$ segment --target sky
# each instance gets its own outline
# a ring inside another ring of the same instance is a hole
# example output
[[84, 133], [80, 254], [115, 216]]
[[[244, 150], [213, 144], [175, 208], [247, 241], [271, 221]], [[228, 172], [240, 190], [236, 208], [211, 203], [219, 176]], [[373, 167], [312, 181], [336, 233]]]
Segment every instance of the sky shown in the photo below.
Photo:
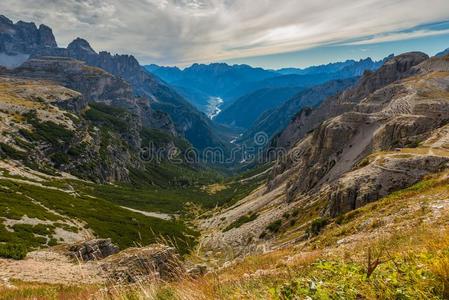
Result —
[[15, 21], [21, 20], [47, 24], [52, 28], [60, 46], [65, 46], [76, 37], [86, 38], [95, 50], [106, 50], [113, 53], [132, 54], [143, 64], [150, 64], [186, 66], [197, 62], [202, 63], [217, 62], [242, 63], [269, 68], [300, 67], [344, 60], [370, 57], [380, 59], [392, 53], [396, 54], [416, 50], [423, 51], [432, 55], [449, 47], [449, 0], [248, 0], [0, 0], [0, 13]]

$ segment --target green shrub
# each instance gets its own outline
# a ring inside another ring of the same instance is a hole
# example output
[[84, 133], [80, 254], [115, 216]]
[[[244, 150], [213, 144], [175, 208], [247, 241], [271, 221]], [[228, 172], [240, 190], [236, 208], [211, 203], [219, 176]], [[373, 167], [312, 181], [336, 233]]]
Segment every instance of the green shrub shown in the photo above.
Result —
[[24, 245], [18, 244], [0, 244], [0, 257], [13, 259], [18, 260], [24, 259], [27, 253], [27, 249]]
[[280, 220], [276, 220], [278, 221], [275, 221], [268, 225], [266, 229], [273, 233], [275, 233], [279, 231], [282, 225], [282, 221]]
[[51, 238], [48, 242], [48, 246], [56, 246], [57, 244], [57, 240], [55, 238]]
[[87, 144], [83, 142], [84, 143], [78, 144], [80, 145], [75, 145], [68, 150], [67, 154], [74, 157], [78, 157], [83, 153], [86, 151], [87, 145]]
[[243, 224], [248, 223], [254, 220], [258, 217], [258, 214], [256, 213], [251, 213], [253, 214], [246, 215], [241, 217], [232, 223], [224, 229], [224, 232], [228, 231], [234, 228], [238, 228], [242, 226]]
[[67, 154], [60, 152], [58, 152], [51, 155], [51, 160], [56, 164], [54, 165], [59, 166], [67, 164], [69, 162], [69, 158]]
[[90, 108], [85, 114], [86, 119], [87, 119], [98, 125], [108, 127], [106, 128], [114, 129], [120, 132], [126, 132], [129, 126], [126, 119], [129, 117], [129, 113], [123, 109], [113, 107], [105, 104], [99, 103], [89, 103]]
[[308, 233], [313, 236], [316, 235], [318, 235], [324, 227], [328, 224], [329, 220], [328, 218], [324, 218], [320, 217], [314, 220], [313, 220], [308, 230]]
[[12, 159], [18, 160], [22, 160], [26, 159], [26, 153], [22, 152], [17, 150], [11, 146], [3, 143], [0, 143], [0, 157], [3, 156], [5, 156]]
[[34, 131], [20, 130], [19, 132], [27, 139], [31, 141], [44, 141], [49, 143], [55, 146], [59, 146], [70, 141], [74, 136], [73, 132], [53, 122], [48, 121], [44, 122], [40, 122], [37, 118], [35, 112], [31, 112], [26, 115], [27, 122], [34, 127]]

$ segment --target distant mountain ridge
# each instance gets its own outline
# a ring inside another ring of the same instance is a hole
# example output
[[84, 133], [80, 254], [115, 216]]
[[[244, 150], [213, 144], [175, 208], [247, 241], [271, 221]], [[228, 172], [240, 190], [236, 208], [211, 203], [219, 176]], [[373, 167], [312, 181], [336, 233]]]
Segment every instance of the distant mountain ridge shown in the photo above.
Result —
[[275, 71], [284, 75], [295, 74], [300, 75], [321, 74], [326, 73], [347, 72], [351, 72], [354, 77], [363, 75], [364, 70], [371, 70], [379, 68], [383, 64], [385, 60], [390, 58], [394, 56], [393, 53], [386, 58], [382, 60], [378, 61], [374, 61], [369, 57], [365, 59], [360, 59], [359, 61], [353, 60], [347, 60], [343, 62], [339, 62], [331, 63], [323, 65], [315, 66], [308, 67], [303, 69], [299, 68], [284, 68]]
[[229, 92], [226, 96], [232, 98], [237, 98], [249, 93], [256, 91], [257, 89], [271, 87], [269, 88], [292, 87], [299, 87], [308, 88], [332, 80], [336, 80], [361, 76], [366, 71], [372, 71], [376, 70], [383, 65], [383, 63], [393, 56], [391, 55], [381, 60], [376, 62], [369, 58], [360, 61], [350, 60], [340, 63], [333, 63], [326, 65], [318, 66], [314, 66], [304, 69], [286, 69], [291, 71], [276, 71], [279, 75], [262, 81], [254, 82], [249, 85], [244, 83], [240, 84], [237, 88]]
[[144, 66], [147, 70], [172, 86], [194, 105], [200, 110], [206, 113], [210, 110], [209, 103], [214, 103], [215, 96], [221, 98], [224, 102], [223, 106], [226, 106], [230, 101], [236, 98], [227, 95], [229, 92], [235, 89], [242, 84], [247, 84], [251, 85], [252, 82], [266, 79], [278, 76], [277, 72], [260, 68], [256, 68], [246, 65], [229, 65], [225, 63], [213, 63], [211, 64], [195, 64], [182, 70], [176, 67], [165, 67], [154, 65]]
[[[360, 76], [367, 70], [375, 70], [381, 66], [386, 59], [378, 61], [374, 61], [370, 58], [358, 60], [350, 60], [302, 69], [294, 68], [288, 68], [277, 70], [267, 70], [246, 65], [230, 65], [225, 63], [195, 64], [182, 70], [177, 67], [164, 67], [153, 64], [145, 66], [147, 70], [171, 85], [201, 111], [206, 112], [208, 108], [208, 102], [211, 97], [221, 97], [224, 101], [221, 114], [230, 114], [227, 109], [232, 104], [249, 98], [251, 94], [260, 95], [262, 90], [273, 89], [281, 90], [285, 88], [284, 95], [294, 89], [298, 91], [327, 81]], [[216, 119], [226, 124], [239, 123], [230, 116], [223, 116]], [[240, 110], [237, 108], [233, 108], [229, 111]], [[278, 96], [276, 102], [281, 104]], [[284, 101], [289, 99], [284, 97]]]
[[154, 65], [146, 66], [147, 70], [158, 76], [163, 80], [170, 84], [198, 89], [213, 96], [224, 97], [228, 91], [236, 87], [243, 82], [250, 82], [262, 80], [277, 76], [277, 73], [269, 70], [265, 70], [261, 68], [255, 68], [248, 65], [229, 65], [225, 63], [213, 63], [211, 64], [195, 64], [182, 70], [175, 67], [160, 67], [158, 68]]
[[447, 55], [449, 55], [449, 48], [445, 50], [437, 54], [436, 53], [436, 57], [443, 57]]
[[[270, 114], [269, 110], [280, 107], [295, 94], [288, 93], [294, 90], [298, 93], [303, 90], [324, 84], [328, 82], [359, 77], [368, 71], [375, 71], [385, 63], [391, 56], [379, 61], [374, 61], [370, 58], [357, 61], [353, 60], [325, 65], [312, 67], [304, 69], [282, 69], [277, 71], [285, 74], [249, 84], [242, 83], [238, 88], [231, 91], [229, 97], [235, 97], [242, 94], [239, 98], [224, 108], [222, 112], [217, 116], [216, 121], [227, 125], [248, 128], [255, 126], [259, 131], [263, 129], [274, 128], [266, 133], [270, 135], [276, 133], [272, 130], [281, 130], [280, 124], [287, 125], [287, 123], [278, 119], [287, 118], [287, 122], [294, 115], [289, 108], [290, 114], [284, 115], [285, 109], [278, 112], [281, 118], [273, 117], [262, 123], [255, 120], [267, 118], [264, 112]], [[267, 96], [267, 98], [260, 97], [269, 89], [277, 91], [276, 95]], [[249, 121], [243, 120], [249, 115]], [[274, 124], [267, 124], [272, 121]], [[302, 107], [297, 107], [298, 111]], [[247, 136], [246, 132], [243, 136]]]

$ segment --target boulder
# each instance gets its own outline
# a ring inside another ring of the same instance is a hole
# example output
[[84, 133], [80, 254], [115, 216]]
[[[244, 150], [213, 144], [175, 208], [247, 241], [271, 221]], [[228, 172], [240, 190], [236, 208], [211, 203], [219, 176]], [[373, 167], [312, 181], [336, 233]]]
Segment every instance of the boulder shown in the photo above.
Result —
[[208, 271], [208, 269], [206, 265], [198, 264], [196, 265], [195, 265], [191, 268], [187, 270], [188, 275], [194, 278], [196, 278], [205, 275]]
[[179, 256], [174, 248], [158, 244], [155, 244], [140, 248], [130, 248], [123, 251], [116, 255], [107, 258], [103, 263], [102, 268], [112, 283], [119, 284], [135, 283], [154, 280], [171, 281], [182, 277], [186, 275], [186, 271], [181, 261]]
[[331, 186], [327, 195], [329, 201], [326, 211], [327, 216], [335, 217], [339, 215], [358, 208], [392, 193], [392, 192], [406, 188], [422, 180], [426, 175], [440, 172], [448, 167], [449, 158], [429, 154], [425, 155], [411, 154], [394, 154], [384, 155], [375, 160], [371, 163], [359, 169], [347, 173]]
[[96, 239], [92, 240], [70, 245], [68, 248], [68, 255], [81, 261], [101, 260], [111, 255], [119, 252], [119, 248], [111, 242], [111, 239]]

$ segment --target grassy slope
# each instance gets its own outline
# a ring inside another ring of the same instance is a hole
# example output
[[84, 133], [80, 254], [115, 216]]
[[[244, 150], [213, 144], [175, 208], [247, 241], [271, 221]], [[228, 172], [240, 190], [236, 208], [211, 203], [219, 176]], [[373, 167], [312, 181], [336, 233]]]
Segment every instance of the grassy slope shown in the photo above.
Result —
[[[123, 249], [128, 247], [153, 243], [162, 238], [174, 243], [181, 253], [187, 253], [195, 244], [198, 233], [187, 224], [192, 214], [197, 214], [216, 206], [232, 203], [244, 197], [261, 182], [261, 178], [240, 183], [239, 178], [223, 180], [223, 188], [213, 194], [199, 182], [177, 187], [143, 185], [104, 185], [72, 180], [52, 180], [39, 185], [32, 181], [22, 181], [26, 179], [4, 173], [5, 178], [0, 181], [0, 256], [10, 257], [18, 252], [24, 252], [56, 243], [54, 234], [55, 227], [69, 227], [61, 224], [69, 220], [79, 220], [85, 228], [91, 230], [99, 237], [110, 238]], [[161, 212], [180, 215], [180, 219], [168, 221], [146, 216], [119, 207], [124, 206], [145, 211]], [[17, 225], [7, 228], [3, 223], [6, 219], [19, 220], [25, 216], [35, 218], [47, 223], [46, 225]], [[19, 246], [21, 249], [1, 249], [6, 246]], [[80, 228], [68, 228], [78, 232]], [[200, 176], [199, 181], [206, 182]], [[196, 208], [193, 212], [192, 207]]]
[[[98, 299], [140, 299], [145, 295], [146, 299], [303, 299], [307, 297], [314, 299], [447, 299], [449, 295], [449, 206], [447, 202], [449, 195], [449, 180], [443, 175], [419, 183], [410, 188], [395, 193], [381, 200], [329, 221], [315, 236], [304, 242], [286, 248], [263, 254], [248, 257], [232, 266], [197, 280], [184, 280], [180, 282], [137, 287], [98, 297]], [[37, 296], [48, 291], [54, 293], [47, 299], [56, 299], [62, 295], [78, 295], [68, 288], [48, 285], [24, 285], [23, 288], [5, 293], [7, 299], [26, 295]], [[367, 275], [368, 263], [368, 253], [371, 253], [371, 263], [378, 258], [380, 263], [369, 276]], [[79, 287], [79, 294], [99, 290], [92, 287]]]
[[[156, 299], [305, 299], [309, 297], [313, 299], [447, 299], [449, 295], [449, 205], [446, 200], [449, 196], [449, 181], [444, 173], [441, 177], [425, 180], [407, 189], [395, 193], [383, 199], [335, 219], [328, 220], [312, 237], [307, 240], [273, 252], [247, 257], [243, 261], [198, 280], [169, 284], [158, 288], [154, 294]], [[371, 253], [371, 264], [378, 258], [380, 263], [368, 277], [367, 273], [368, 265], [368, 253]], [[284, 235], [290, 234], [295, 238], [293, 232], [286, 231]]]
[[[179, 165], [162, 164], [154, 167], [158, 174], [151, 174], [152, 167], [147, 168], [147, 172], [142, 174], [135, 174], [136, 178], [132, 184], [114, 185], [94, 185], [77, 182], [71, 183], [77, 188], [97, 197], [107, 199], [111, 202], [136, 209], [168, 213], [185, 214], [190, 211], [185, 207], [192, 204], [201, 208], [206, 211], [217, 206], [229, 205], [233, 204], [247, 195], [257, 187], [264, 182], [265, 177], [261, 176], [247, 181], [241, 181], [242, 179], [252, 177], [254, 171], [249, 171], [236, 177], [224, 178], [211, 171], [201, 171], [190, 169], [185, 166]], [[214, 185], [218, 183], [224, 188], [211, 192], [207, 188]], [[145, 180], [145, 176], [148, 176], [157, 183], [153, 185], [148, 185], [148, 181]], [[167, 182], [167, 178], [171, 178], [171, 182]]]
[[[65, 192], [27, 184], [14, 182], [7, 180], [0, 180], [0, 196], [1, 204], [4, 208], [1, 216], [10, 219], [19, 219], [25, 215], [31, 218], [37, 218], [41, 220], [62, 221], [66, 218], [79, 220], [87, 223], [86, 227], [93, 230], [99, 237], [109, 237], [122, 248], [133, 246], [137, 244], [147, 244], [155, 242], [161, 236], [171, 239], [177, 244], [180, 251], [185, 253], [194, 243], [195, 232], [188, 228], [182, 221], [167, 221], [149, 217], [123, 209], [103, 198], [93, 198], [89, 195], [81, 192], [76, 197]], [[0, 242], [25, 245], [28, 249], [46, 245], [46, 239], [42, 238], [38, 228], [29, 228], [30, 234], [26, 234], [21, 231], [8, 232], [3, 224], [0, 227]], [[63, 218], [45, 209], [41, 205], [64, 216]], [[37, 233], [39, 236], [32, 235]]]

